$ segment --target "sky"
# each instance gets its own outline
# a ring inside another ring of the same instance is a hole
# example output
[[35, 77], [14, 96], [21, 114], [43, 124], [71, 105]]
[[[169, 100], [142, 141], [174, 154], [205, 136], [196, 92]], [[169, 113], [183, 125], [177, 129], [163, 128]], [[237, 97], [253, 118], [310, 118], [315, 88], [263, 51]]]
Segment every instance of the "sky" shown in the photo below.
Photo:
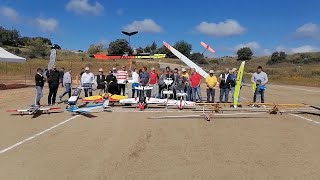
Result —
[[309, 52], [320, 51], [320, 0], [303, 1], [299, 0], [264, 0], [260, 1], [246, 0], [226, 0], [222, 1], [210, 0], [193, 0], [183, 1], [163, 0], [159, 1], [141, 0], [136, 1], [128, 0], [63, 0], [55, 1], [33, 0], [0, 0], [0, 26], [18, 29], [22, 36], [41, 36], [50, 38], [53, 43], [58, 44], [64, 49], [75, 50], [87, 50], [90, 44], [103, 44], [107, 46], [111, 41], [120, 38], [128, 38], [120, 31], [140, 31], [137, 35], [131, 36], [131, 45], [135, 48], [148, 45], [155, 41], [161, 47], [163, 40], [172, 45], [177, 41], [184, 40], [192, 45], [192, 52], [202, 52], [203, 48], [199, 43], [203, 41], [210, 45], [217, 52], [213, 54], [208, 52], [205, 55], [217, 57], [234, 55], [240, 47], [249, 47], [253, 50], [255, 55], [269, 55], [275, 51], [284, 51], [288, 53]]

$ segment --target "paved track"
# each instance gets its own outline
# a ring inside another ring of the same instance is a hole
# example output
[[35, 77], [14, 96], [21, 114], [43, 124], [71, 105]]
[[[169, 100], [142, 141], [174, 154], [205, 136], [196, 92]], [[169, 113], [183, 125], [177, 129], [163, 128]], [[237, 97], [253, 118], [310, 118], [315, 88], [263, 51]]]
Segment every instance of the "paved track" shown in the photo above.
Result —
[[[176, 112], [170, 109], [166, 112], [151, 108], [146, 112], [129, 112], [136, 110], [131, 108], [123, 109], [116, 108], [113, 113], [107, 112], [96, 114], [97, 118], [88, 118], [81, 116], [73, 116], [66, 112], [40, 116], [33, 119], [29, 116], [12, 116], [4, 111], [8, 109], [25, 107], [33, 102], [34, 89], [29, 88], [6, 91], [0, 91], [0, 179], [165, 179], [299, 179], [320, 179], [320, 145], [319, 141], [320, 133], [320, 116], [305, 114], [294, 116], [289, 114], [281, 115], [257, 115], [264, 118], [216, 118], [209, 122], [200, 118], [182, 119], [168, 119], [160, 120], [147, 118], [152, 116], [194, 114], [190, 110]], [[316, 88], [281, 86], [275, 86], [269, 85], [266, 95], [267, 102], [288, 103], [301, 103], [320, 104], [320, 89]], [[245, 87], [242, 93], [243, 101], [249, 101], [252, 97], [250, 88]]]

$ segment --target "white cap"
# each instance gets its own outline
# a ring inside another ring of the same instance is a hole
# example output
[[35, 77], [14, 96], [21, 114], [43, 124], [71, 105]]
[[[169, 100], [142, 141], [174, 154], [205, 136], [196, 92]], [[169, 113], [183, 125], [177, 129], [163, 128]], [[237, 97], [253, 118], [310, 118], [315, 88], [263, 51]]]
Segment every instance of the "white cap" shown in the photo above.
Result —
[[181, 69], [182, 72], [186, 72], [186, 69], [184, 68]]
[[101, 68], [100, 67], [99, 72], [103, 72], [103, 69]]
[[212, 74], [215, 72], [212, 70], [210, 70], [209, 73]]
[[88, 71], [89, 71], [89, 67], [85, 67], [85, 70]]
[[155, 70], [154, 66], [153, 68], [152, 66], [151, 70]]
[[116, 68], [111, 69], [114, 70], [116, 70]]
[[233, 67], [232, 72], [237, 71], [237, 68], [234, 68]]

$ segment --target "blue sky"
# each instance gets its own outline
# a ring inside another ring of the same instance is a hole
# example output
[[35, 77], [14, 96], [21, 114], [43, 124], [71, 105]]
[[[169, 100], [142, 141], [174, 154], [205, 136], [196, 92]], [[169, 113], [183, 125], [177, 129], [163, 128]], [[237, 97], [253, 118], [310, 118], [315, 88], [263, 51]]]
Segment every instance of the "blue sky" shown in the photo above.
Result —
[[150, 44], [154, 41], [160, 46], [164, 40], [172, 45], [179, 40], [185, 40], [193, 45], [193, 52], [203, 52], [200, 41], [210, 44], [216, 51], [215, 55], [206, 54], [212, 56], [234, 55], [238, 48], [245, 46], [251, 47], [257, 55], [267, 55], [277, 50], [282, 50], [288, 53], [301, 52], [320, 51], [320, 2], [316, 0], [301, 1], [297, 0], [266, 0], [262, 1], [234, 0], [217, 1], [213, 0], [190, 1], [175, 1], [171, 0], [153, 1], [141, 0], [137, 1], [123, 0], [64, 0], [54, 1], [32, 0], [0, 0], [0, 25], [9, 28], [13, 27], [19, 30], [23, 36], [41, 36], [50, 37], [54, 43], [59, 44], [62, 48], [74, 50], [86, 50], [90, 44], [107, 43], [118, 38], [126, 38], [120, 31], [125, 30], [139, 30], [138, 34], [132, 37], [131, 42], [134, 47], [144, 46]]

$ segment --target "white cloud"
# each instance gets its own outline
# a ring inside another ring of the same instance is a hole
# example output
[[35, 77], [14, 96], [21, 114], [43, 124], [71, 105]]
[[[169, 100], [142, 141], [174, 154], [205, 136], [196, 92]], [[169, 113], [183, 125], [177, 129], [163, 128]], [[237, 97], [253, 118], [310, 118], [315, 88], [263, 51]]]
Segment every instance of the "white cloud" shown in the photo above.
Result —
[[35, 24], [41, 31], [46, 32], [52, 32], [57, 30], [58, 28], [59, 23], [56, 19], [52, 18], [36, 18], [34, 21]]
[[300, 53], [315, 52], [319, 52], [320, 50], [320, 48], [318, 47], [313, 46], [309, 45], [304, 45], [299, 47], [295, 47], [291, 48], [280, 45], [276, 49], [276, 51], [280, 52], [281, 51], [288, 53], [286, 54]]
[[154, 33], [158, 33], [163, 31], [162, 27], [155, 22], [151, 19], [145, 19], [141, 21], [134, 21], [130, 24], [126, 25], [123, 29], [123, 30], [128, 31], [134, 31], [145, 32]]
[[93, 3], [95, 4], [91, 4], [90, 5], [89, 0], [70, 0], [66, 6], [66, 10], [73, 12], [77, 14], [88, 14], [99, 15], [104, 11], [104, 7], [98, 2]]
[[201, 22], [196, 28], [197, 31], [203, 34], [204, 34], [216, 37], [225, 37], [243, 34], [245, 32], [245, 28], [240, 25], [236, 20], [230, 19], [225, 20], [227, 21], [217, 23]]
[[11, 20], [17, 20], [19, 17], [19, 15], [17, 11], [9, 7], [2, 6], [1, 8], [0, 6], [0, 15], [10, 19]]
[[301, 46], [296, 48], [292, 48], [291, 51], [294, 53], [301, 53], [312, 52], [316, 52], [320, 51], [320, 48], [308, 45], [303, 45], [305, 46]]
[[239, 44], [233, 48], [235, 49], [233, 50], [237, 51], [242, 48], [247, 47], [248, 47], [254, 51], [254, 50], [258, 50], [262, 48], [260, 46], [257, 42], [253, 41], [251, 42], [250, 42], [243, 44]]
[[296, 34], [298, 37], [307, 38], [316, 39], [320, 40], [320, 25], [319, 25], [312, 23], [307, 23], [301, 26], [296, 30]]

